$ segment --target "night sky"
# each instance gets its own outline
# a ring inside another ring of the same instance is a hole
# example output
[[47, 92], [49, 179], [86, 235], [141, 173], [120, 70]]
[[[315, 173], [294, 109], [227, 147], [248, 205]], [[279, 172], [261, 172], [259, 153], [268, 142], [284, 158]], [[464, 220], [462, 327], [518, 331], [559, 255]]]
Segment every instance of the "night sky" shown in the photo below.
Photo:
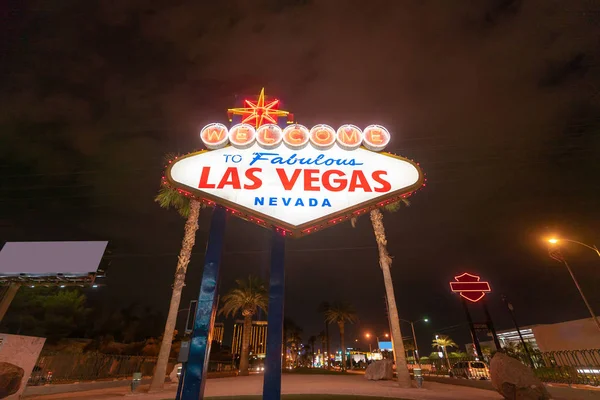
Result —
[[[384, 216], [400, 318], [431, 318], [430, 324], [416, 326], [421, 347], [426, 347], [434, 333], [449, 334], [458, 344], [468, 343], [469, 336], [459, 299], [449, 291], [448, 282], [464, 270], [480, 274], [493, 285], [488, 305], [499, 329], [511, 328], [509, 317], [500, 300], [501, 292], [510, 297], [522, 326], [589, 316], [564, 266], [549, 258], [542, 238], [552, 233], [600, 246], [600, 49], [599, 45], [600, 2], [583, 0], [351, 1], [262, 0], [258, 1], [60, 1], [11, 1], [0, 8], [0, 241], [35, 240], [109, 240], [112, 260], [106, 285], [91, 297], [97, 306], [149, 305], [166, 315], [184, 221], [176, 212], [163, 210], [152, 200], [159, 187], [165, 153], [185, 153], [200, 149], [199, 128], [210, 122], [226, 122], [226, 111], [244, 96], [255, 97], [263, 86], [305, 125], [351, 123], [363, 127], [374, 122], [386, 126], [393, 136], [387, 150], [419, 161], [428, 178], [428, 186], [411, 198], [411, 207]], [[354, 229], [348, 223], [287, 243], [286, 315], [304, 329], [304, 340], [324, 329], [317, 308], [321, 301], [349, 301], [356, 306], [361, 322], [346, 330], [349, 342], [367, 332], [382, 335], [387, 330], [383, 283], [370, 221], [363, 216]], [[232, 287], [234, 280], [253, 273], [268, 278], [270, 232], [247, 222], [229, 218], [222, 266], [221, 293]], [[593, 307], [600, 313], [600, 261], [593, 251], [570, 245], [564, 250]], [[203, 210], [181, 308], [197, 295], [211, 212]], [[404, 336], [410, 335], [410, 326], [402, 324]], [[337, 327], [330, 328], [337, 341]]]

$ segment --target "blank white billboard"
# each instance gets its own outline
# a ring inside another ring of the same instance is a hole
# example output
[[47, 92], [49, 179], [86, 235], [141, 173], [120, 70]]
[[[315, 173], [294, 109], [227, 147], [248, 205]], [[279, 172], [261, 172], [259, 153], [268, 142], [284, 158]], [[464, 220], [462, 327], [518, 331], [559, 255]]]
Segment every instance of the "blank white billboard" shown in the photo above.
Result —
[[109, 241], [72, 241], [70, 242], [7, 242], [0, 252], [0, 276], [11, 276], [23, 274], [29, 276], [54, 276], [61, 274], [68, 276], [83, 276], [96, 272]]

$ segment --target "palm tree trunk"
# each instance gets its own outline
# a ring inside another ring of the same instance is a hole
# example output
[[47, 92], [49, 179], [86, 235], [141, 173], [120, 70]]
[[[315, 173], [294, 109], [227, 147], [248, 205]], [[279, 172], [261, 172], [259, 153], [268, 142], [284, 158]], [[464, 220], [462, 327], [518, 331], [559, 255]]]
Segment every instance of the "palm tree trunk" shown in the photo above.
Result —
[[240, 360], [240, 376], [249, 376], [249, 357], [250, 343], [252, 327], [252, 315], [245, 315], [244, 318], [244, 324], [242, 338], [242, 346]]
[[340, 332], [340, 341], [342, 350], [341, 353], [342, 367], [342, 371], [346, 371], [346, 359], [345, 338], [345, 327], [344, 322], [339, 322], [338, 324]]
[[201, 205], [199, 201], [191, 200], [189, 215], [185, 225], [182, 246], [178, 258], [169, 310], [161, 344], [157, 362], [150, 388], [151, 391], [163, 389], [169, 357], [179, 308], [182, 290], [185, 285], [185, 277], [188, 265], [190, 261], [193, 247], [195, 243], [196, 232], [198, 228], [198, 221]]
[[442, 348], [444, 355], [446, 359], [447, 364], [449, 371], [451, 368], [451, 367], [447, 352], [446, 347], [447, 346], [442, 346]]
[[325, 321], [326, 344], [326, 349], [327, 353], [326, 362], [327, 369], [330, 369], [330, 359], [331, 355], [330, 350], [330, 344], [329, 327], [329, 323]]
[[387, 251], [387, 241], [383, 221], [383, 216], [379, 208], [370, 212], [370, 216], [379, 252], [379, 256], [380, 266], [383, 272], [386, 295], [392, 338], [398, 384], [404, 388], [409, 388], [412, 386], [409, 372], [407, 366], [399, 319], [390, 269], [392, 260]]

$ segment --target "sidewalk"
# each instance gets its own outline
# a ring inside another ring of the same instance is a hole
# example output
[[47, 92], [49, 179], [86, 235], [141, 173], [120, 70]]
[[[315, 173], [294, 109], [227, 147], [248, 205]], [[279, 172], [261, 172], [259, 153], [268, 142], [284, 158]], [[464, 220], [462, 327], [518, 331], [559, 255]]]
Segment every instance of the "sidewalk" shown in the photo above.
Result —
[[[360, 375], [341, 376], [329, 375], [308, 375], [284, 374], [282, 381], [282, 394], [348, 394], [366, 396], [375, 396], [416, 400], [442, 400], [446, 399], [469, 400], [499, 400], [503, 398], [497, 393], [492, 391], [452, 385], [430, 382], [425, 382], [423, 389], [402, 389], [396, 386], [394, 381], [369, 381]], [[27, 397], [27, 399], [36, 400], [122, 400], [130, 399], [153, 400], [175, 399], [176, 385], [171, 384], [164, 392], [150, 394], [144, 393], [132, 394], [125, 388], [113, 388], [74, 393], [66, 393], [51, 395]], [[246, 377], [212, 379], [207, 381], [205, 397], [248, 395], [262, 395], [263, 375], [257, 375]], [[148, 390], [146, 385], [142, 390]]]

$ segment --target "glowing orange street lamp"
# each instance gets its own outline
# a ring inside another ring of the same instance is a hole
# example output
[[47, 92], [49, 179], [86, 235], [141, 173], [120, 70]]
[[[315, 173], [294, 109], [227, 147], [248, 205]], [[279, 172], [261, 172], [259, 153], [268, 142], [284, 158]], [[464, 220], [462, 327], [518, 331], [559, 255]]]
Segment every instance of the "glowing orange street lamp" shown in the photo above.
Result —
[[600, 252], [596, 246], [590, 246], [580, 242], [567, 239], [559, 239], [554, 237], [547, 240], [551, 245], [549, 249], [549, 253], [550, 257], [557, 261], [564, 263], [564, 264], [571, 276], [579, 292], [581, 297], [585, 304], [593, 320], [597, 326], [600, 331], [600, 322], [597, 318], [591, 306], [587, 300], [577, 280], [566, 259], [560, 251], [559, 246], [560, 242], [570, 242], [582, 245], [593, 250], [600, 256]]
[[568, 242], [578, 244], [594, 251], [600, 258], [600, 249], [599, 249], [594, 245], [591, 246], [581, 242], [569, 239], [560, 238], [554, 237], [548, 239], [548, 242], [553, 245], [557, 245], [561, 242]]
[[[371, 341], [370, 340], [368, 341], [369, 347], [369, 353], [372, 353]], [[369, 339], [371, 338], [371, 334], [370, 333], [366, 333], [365, 336], [368, 340]]]

